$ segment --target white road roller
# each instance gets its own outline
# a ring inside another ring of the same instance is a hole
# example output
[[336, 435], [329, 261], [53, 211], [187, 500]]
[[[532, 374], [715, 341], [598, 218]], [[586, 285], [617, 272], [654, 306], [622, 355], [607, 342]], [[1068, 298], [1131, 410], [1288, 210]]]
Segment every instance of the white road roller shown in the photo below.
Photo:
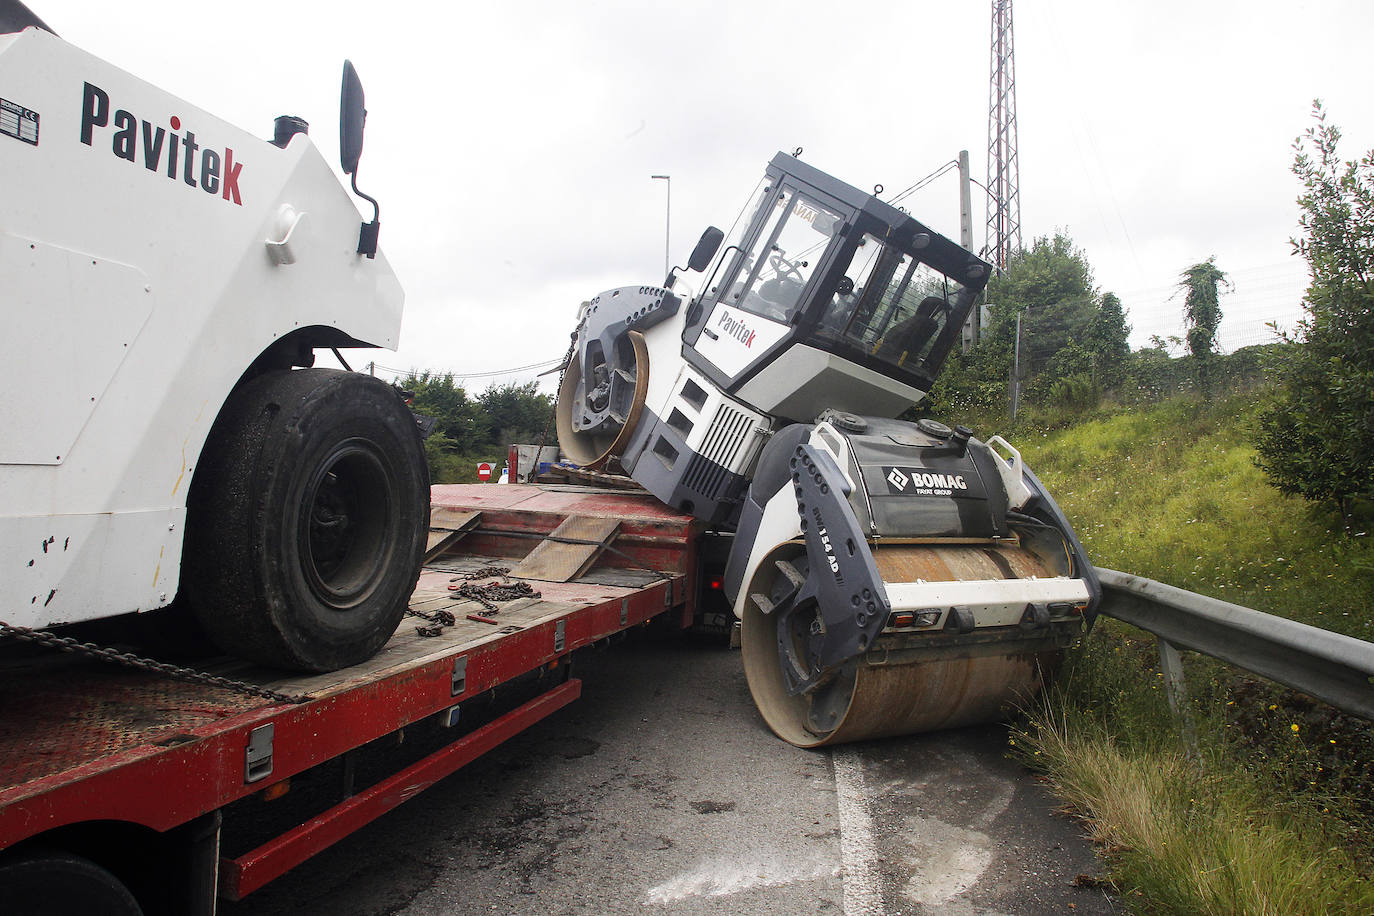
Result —
[[895, 419], [927, 393], [989, 276], [991, 266], [901, 210], [780, 152], [723, 250], [724, 232], [708, 228], [687, 267], [703, 274], [701, 292], [693, 293], [671, 272], [663, 285], [606, 290], [583, 305], [556, 407], [559, 442], [572, 462], [626, 473], [662, 500], [734, 535], [723, 584], [742, 626], [743, 656], [751, 691], [767, 724], [784, 740], [808, 747], [991, 720], [1011, 702], [1035, 692], [1094, 610], [1101, 592], [1093, 569], [1065, 517], [1013, 447], [998, 437], [981, 443], [964, 427]]
[[[263, 663], [312, 670], [340, 668], [371, 656], [394, 631], [418, 575], [428, 520], [428, 474], [414, 418], [390, 385], [358, 373], [312, 367], [316, 348], [397, 346], [403, 291], [377, 244], [377, 219], [362, 224], [358, 210], [296, 117], [278, 118], [273, 140], [259, 138], [64, 42], [17, 0], [0, 0], [0, 299], [4, 316], [0, 355], [0, 621], [15, 628], [49, 627], [176, 606], [196, 616], [222, 648]], [[364, 120], [362, 84], [346, 62], [340, 126], [342, 168], [356, 183]]]

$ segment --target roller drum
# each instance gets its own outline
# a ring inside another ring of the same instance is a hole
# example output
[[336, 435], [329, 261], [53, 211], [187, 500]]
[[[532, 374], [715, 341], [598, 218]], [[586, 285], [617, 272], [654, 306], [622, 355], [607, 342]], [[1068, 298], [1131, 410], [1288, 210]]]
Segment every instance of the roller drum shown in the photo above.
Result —
[[[1043, 685], [1044, 673], [1057, 663], [1060, 652], [1018, 652], [887, 664], [882, 636], [870, 651], [846, 664], [814, 690], [795, 696], [788, 695], [781, 672], [778, 648], [779, 613], [764, 614], [752, 600], [746, 600], [742, 628], [742, 646], [746, 676], [756, 705], [768, 725], [781, 738], [799, 747], [813, 747], [983, 723], [1000, 719], [1011, 707], [1035, 695]], [[1034, 553], [1016, 545], [878, 545], [873, 550], [883, 581], [953, 581], [1054, 576]], [[801, 544], [784, 544], [759, 566], [749, 591], [766, 595], [775, 587], [776, 559], [805, 564], [805, 550]]]

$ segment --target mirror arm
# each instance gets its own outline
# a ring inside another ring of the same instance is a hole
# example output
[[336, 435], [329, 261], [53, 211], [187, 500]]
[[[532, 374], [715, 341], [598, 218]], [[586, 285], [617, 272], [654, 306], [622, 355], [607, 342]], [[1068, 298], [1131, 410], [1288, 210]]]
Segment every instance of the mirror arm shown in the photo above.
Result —
[[379, 224], [379, 205], [376, 199], [358, 189], [357, 182], [357, 168], [351, 174], [353, 194], [371, 203], [374, 209], [373, 219], [370, 223], [366, 222], [361, 224], [357, 253], [365, 255], [369, 258], [375, 258], [378, 248]]

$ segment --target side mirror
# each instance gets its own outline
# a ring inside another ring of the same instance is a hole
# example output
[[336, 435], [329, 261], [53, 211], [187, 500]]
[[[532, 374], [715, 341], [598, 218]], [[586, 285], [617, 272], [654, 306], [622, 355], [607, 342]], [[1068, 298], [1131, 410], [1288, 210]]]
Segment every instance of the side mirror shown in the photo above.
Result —
[[357, 169], [362, 150], [366, 112], [364, 105], [364, 92], [361, 82], [351, 61], [344, 60], [340, 106], [340, 163], [345, 174], [353, 175]]
[[362, 84], [351, 61], [344, 60], [340, 105], [340, 161], [343, 171], [352, 177], [352, 190], [360, 197], [373, 205], [374, 210], [373, 221], [361, 224], [357, 253], [373, 259], [378, 251], [379, 220], [379, 206], [376, 200], [358, 189], [357, 182], [357, 172], [363, 145], [364, 125], [366, 114]]
[[718, 250], [724, 236], [723, 231], [711, 225], [704, 231], [693, 251], [688, 262], [688, 269], [697, 272], [704, 271]]

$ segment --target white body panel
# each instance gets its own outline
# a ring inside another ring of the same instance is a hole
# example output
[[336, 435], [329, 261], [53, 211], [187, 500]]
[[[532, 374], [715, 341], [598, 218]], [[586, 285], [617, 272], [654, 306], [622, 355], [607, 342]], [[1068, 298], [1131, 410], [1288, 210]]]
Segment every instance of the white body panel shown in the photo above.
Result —
[[1081, 605], [1089, 600], [1088, 588], [1083, 580], [1065, 577], [897, 583], [884, 582], [893, 611], [911, 611], [934, 610], [942, 613], [927, 629], [938, 629], [943, 626], [949, 608], [956, 606], [968, 608], [973, 614], [977, 627], [1010, 626], [1021, 622], [1027, 603], [1042, 604], [1068, 603]]
[[838, 356], [805, 344], [791, 345], [784, 358], [775, 360], [742, 386], [738, 394], [745, 401], [770, 414], [788, 417], [798, 422], [809, 422], [826, 409], [831, 409], [863, 415], [896, 416], [923, 398], [923, 392]]
[[789, 329], [788, 325], [722, 303], [717, 305], [695, 346], [696, 350], [728, 377], [735, 377], [751, 365], [765, 352], [785, 336]]
[[[0, 618], [17, 625], [40, 626], [154, 608], [168, 603], [177, 589], [187, 490], [208, 431], [236, 380], [271, 342], [301, 327], [337, 328], [358, 342], [396, 348], [403, 294], [384, 256], [371, 260], [356, 254], [360, 218], [353, 202], [307, 136], [297, 135], [284, 150], [246, 133], [47, 34], [32, 29], [0, 38], [0, 96], [39, 115], [37, 145], [0, 133], [0, 301], [6, 329], [0, 353]], [[97, 98], [89, 86], [106, 96], [105, 126], [92, 116]], [[180, 154], [169, 176], [170, 150]], [[231, 183], [229, 152], [238, 170]]]
[[[733, 474], [747, 476], [762, 445], [772, 427], [771, 419], [723, 393], [702, 375], [683, 363], [666, 403], [656, 408], [665, 419], [678, 411], [692, 423], [691, 431], [685, 436], [685, 443], [691, 452], [700, 455]], [[685, 391], [692, 386], [705, 393], [705, 397], [695, 402]]]
[[[690, 367], [682, 357], [682, 336], [686, 323], [686, 307], [672, 316], [646, 330], [644, 336], [648, 352], [649, 378], [644, 407], [665, 421], [676, 407], [693, 423], [692, 431], [685, 437], [689, 449], [716, 461], [734, 473], [746, 473], [774, 422], [769, 417], [725, 394], [704, 376]], [[749, 426], [747, 430], [740, 430], [738, 449], [727, 443], [718, 443], [714, 450], [706, 444], [723, 406]], [[705, 393], [705, 401], [699, 405], [683, 395], [683, 388], [690, 381]], [[693, 291], [680, 280], [672, 290], [686, 302], [690, 301]], [[647, 450], [635, 461], [657, 460]]]

